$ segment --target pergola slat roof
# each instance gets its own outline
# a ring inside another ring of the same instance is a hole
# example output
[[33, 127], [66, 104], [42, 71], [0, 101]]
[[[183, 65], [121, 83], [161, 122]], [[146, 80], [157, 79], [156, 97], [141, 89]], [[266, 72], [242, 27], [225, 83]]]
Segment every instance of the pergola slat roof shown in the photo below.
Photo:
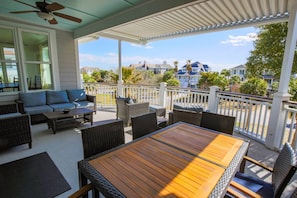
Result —
[[[252, 26], [269, 23], [284, 21], [288, 20], [289, 12], [289, 5], [291, 0], [197, 0], [189, 3], [158, 12], [148, 16], [141, 17], [131, 21], [117, 25], [102, 29], [102, 31], [99, 27], [97, 32], [91, 34], [91, 35], [104, 36], [121, 40], [139, 43], [145, 43], [150, 41], [176, 37], [209, 32], [225, 29], [235, 28], [235, 26]], [[124, 16], [119, 13], [119, 17]], [[96, 25], [100, 25], [99, 21]]]

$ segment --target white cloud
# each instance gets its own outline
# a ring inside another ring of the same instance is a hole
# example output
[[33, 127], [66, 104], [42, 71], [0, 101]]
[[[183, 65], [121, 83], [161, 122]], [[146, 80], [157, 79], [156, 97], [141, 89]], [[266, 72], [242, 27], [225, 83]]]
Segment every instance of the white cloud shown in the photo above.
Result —
[[230, 34], [229, 39], [226, 40], [221, 42], [223, 44], [230, 44], [234, 46], [242, 46], [248, 43], [255, 41], [257, 38], [257, 34], [255, 33], [247, 33], [249, 34], [239, 36], [235, 36], [231, 35]]
[[129, 44], [134, 47], [143, 48], [147, 49], [151, 49], [154, 47], [148, 44], [142, 45], [133, 43]]

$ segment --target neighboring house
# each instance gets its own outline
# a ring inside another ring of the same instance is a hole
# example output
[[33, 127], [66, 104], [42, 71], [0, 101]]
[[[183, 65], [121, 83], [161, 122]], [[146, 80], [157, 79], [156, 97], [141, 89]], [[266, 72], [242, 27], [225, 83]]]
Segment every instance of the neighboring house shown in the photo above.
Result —
[[163, 64], [150, 64], [146, 63], [146, 61], [143, 62], [145, 63], [141, 63], [141, 62], [137, 64], [132, 64], [128, 67], [133, 67], [138, 70], [147, 70], [151, 71], [155, 74], [162, 74], [166, 71], [170, 69], [173, 69], [173, 67], [165, 61], [164, 60]]
[[200, 63], [201, 62], [195, 61], [197, 62], [191, 63], [192, 71], [191, 69], [190, 74], [187, 70], [187, 64], [182, 67], [183, 68], [177, 71], [176, 76], [180, 83], [180, 87], [183, 88], [191, 87], [192, 88], [196, 88], [199, 80], [200, 74], [200, 72], [209, 72], [211, 69], [208, 65]]
[[[246, 75], [246, 66], [244, 65], [241, 65], [234, 67], [230, 69], [231, 73], [230, 71], [231, 76], [232, 76], [236, 75], [240, 77], [241, 81], [243, 81], [247, 78], [245, 77]], [[267, 82], [268, 86], [268, 88], [272, 88], [271, 87], [273, 83], [276, 79], [275, 79], [273, 74], [270, 72], [263, 72], [262, 76], [263, 80], [265, 80]]]
[[82, 74], [83, 72], [88, 73], [86, 74], [90, 75], [95, 71], [99, 71], [100, 69], [99, 68], [91, 67], [83, 67], [80, 69]]
[[239, 76], [241, 81], [243, 81], [247, 78], [245, 77], [246, 73], [246, 66], [244, 65], [241, 65], [234, 67], [230, 69], [231, 73], [230, 71], [231, 76], [237, 75], [238, 76]]

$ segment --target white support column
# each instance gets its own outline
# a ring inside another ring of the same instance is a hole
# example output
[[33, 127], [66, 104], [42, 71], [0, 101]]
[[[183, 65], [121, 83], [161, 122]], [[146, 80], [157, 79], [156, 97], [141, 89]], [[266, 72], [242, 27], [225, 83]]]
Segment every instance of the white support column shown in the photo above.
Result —
[[268, 133], [266, 139], [266, 146], [271, 149], [277, 148], [280, 143], [281, 139], [281, 135], [285, 117], [283, 110], [283, 101], [288, 101], [290, 96], [288, 93], [288, 88], [294, 57], [296, 47], [297, 35], [297, 1], [291, 1], [289, 16], [288, 26], [288, 30], [285, 49], [283, 62], [282, 63], [282, 67], [278, 92], [274, 94], [271, 112], [269, 122], [268, 129]]
[[121, 55], [122, 57], [121, 50], [121, 40], [118, 40], [118, 76], [119, 76], [117, 88], [117, 94], [118, 92], [117, 96], [123, 96], [123, 85], [122, 74], [122, 70]]
[[163, 82], [161, 82], [160, 85], [159, 101], [160, 106], [166, 107], [167, 90], [167, 83]]
[[218, 105], [217, 92], [218, 92], [220, 88], [217, 86], [211, 86], [210, 88], [210, 92], [208, 100], [208, 109], [210, 112], [217, 113]]

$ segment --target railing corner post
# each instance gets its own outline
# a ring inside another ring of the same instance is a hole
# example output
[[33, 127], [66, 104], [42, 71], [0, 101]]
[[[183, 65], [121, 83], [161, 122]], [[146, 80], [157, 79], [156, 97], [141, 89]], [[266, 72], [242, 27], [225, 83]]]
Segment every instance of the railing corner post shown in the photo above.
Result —
[[117, 96], [122, 96], [123, 98], [123, 80], [118, 80], [117, 89]]
[[164, 107], [166, 107], [167, 90], [167, 83], [163, 82], [162, 83], [161, 81], [160, 86], [159, 101], [160, 105]]
[[283, 125], [285, 121], [285, 112], [283, 108], [283, 102], [285, 101], [289, 101], [290, 96], [291, 95], [278, 92], [274, 94], [271, 111], [269, 120], [268, 125], [267, 134], [265, 143], [267, 147], [273, 150], [278, 149], [282, 141], [281, 136]]
[[208, 99], [208, 110], [211, 112], [216, 113], [218, 108], [218, 100], [219, 100], [217, 96], [217, 92], [221, 89], [217, 86], [211, 86], [210, 89], [210, 91]]

